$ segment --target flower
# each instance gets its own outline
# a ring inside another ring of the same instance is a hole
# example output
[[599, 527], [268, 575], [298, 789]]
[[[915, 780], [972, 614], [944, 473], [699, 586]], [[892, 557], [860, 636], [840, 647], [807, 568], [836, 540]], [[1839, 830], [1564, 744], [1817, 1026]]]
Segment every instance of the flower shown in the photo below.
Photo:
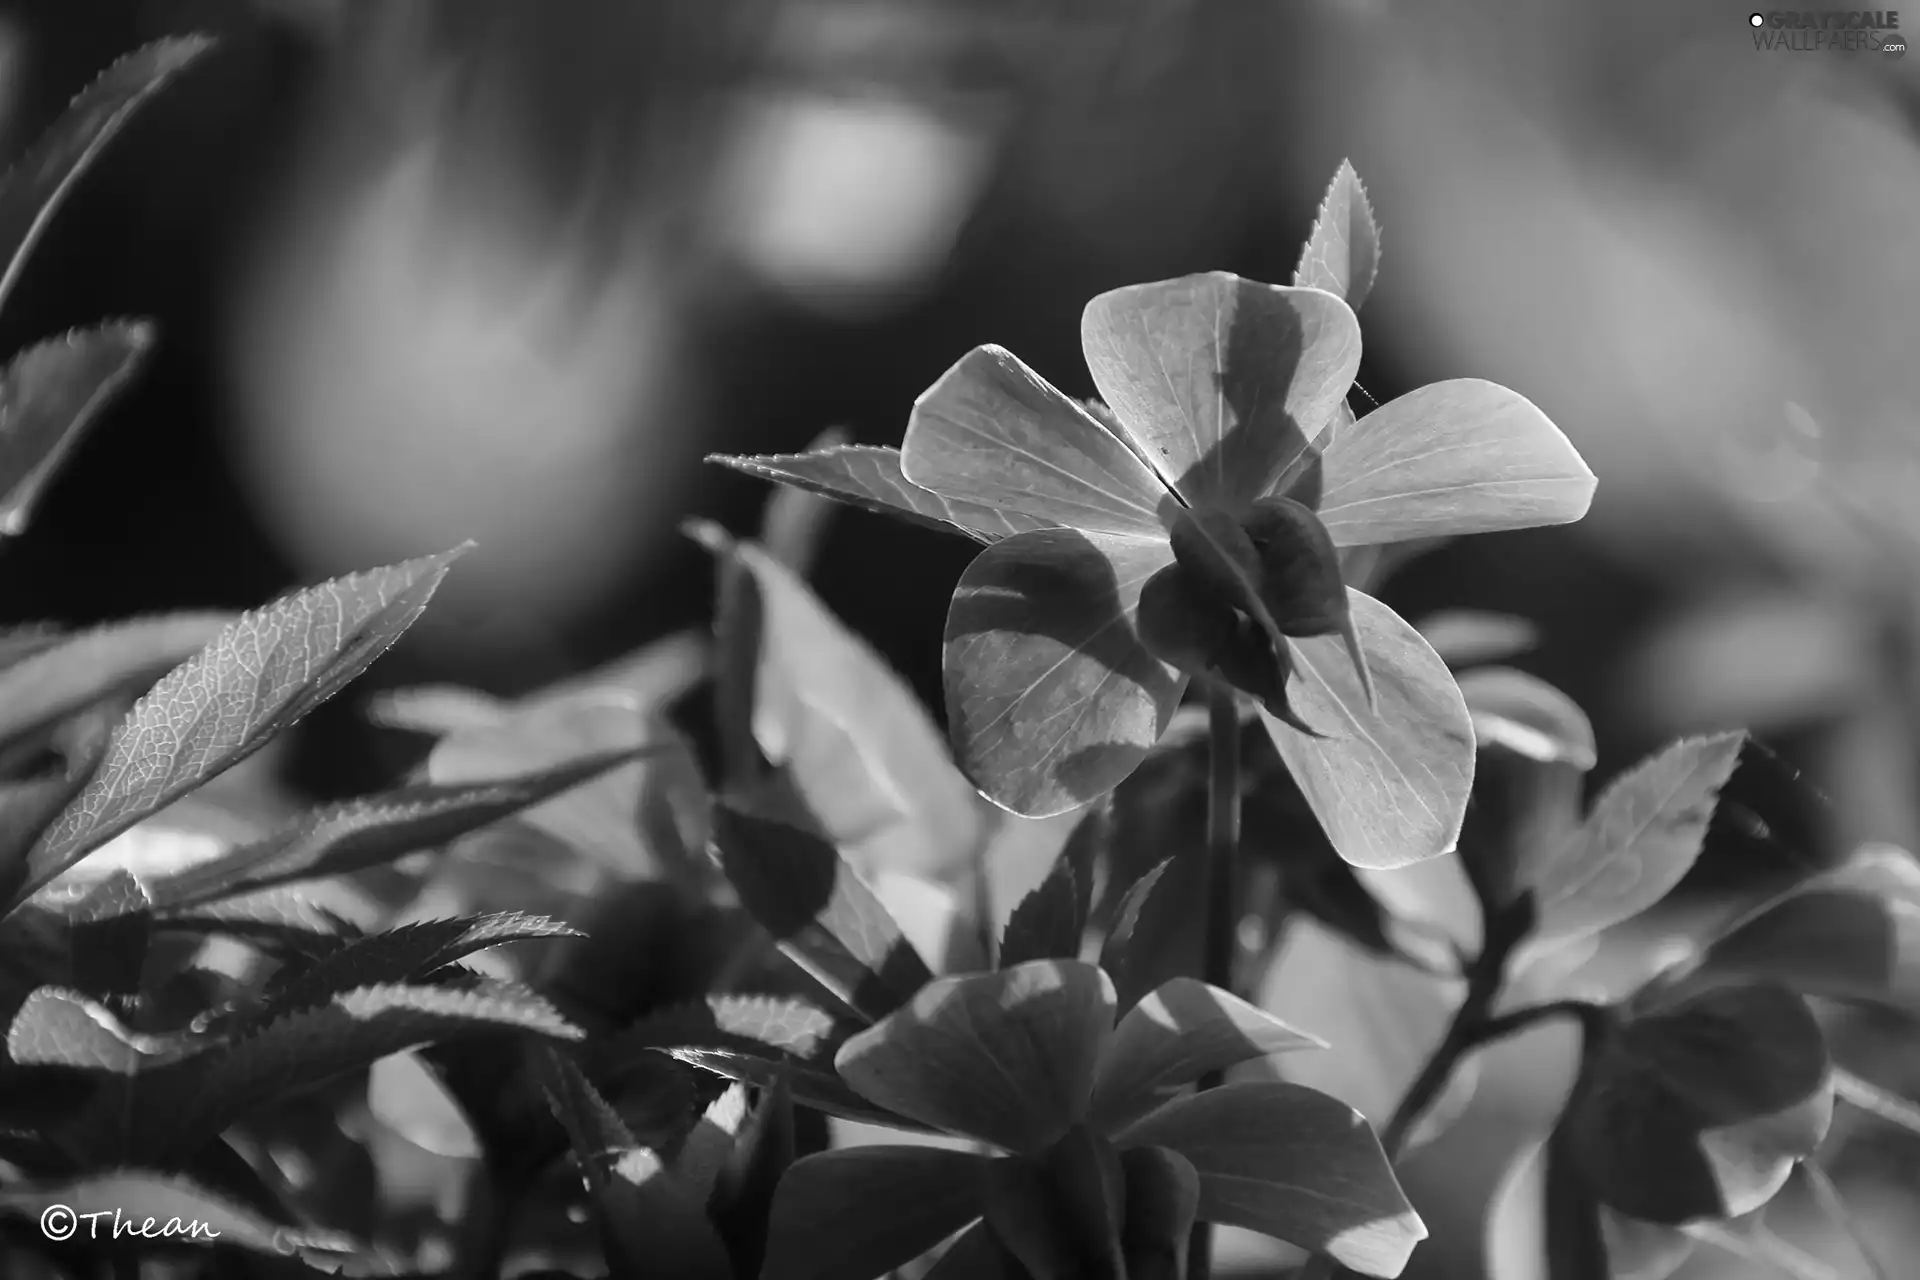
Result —
[[1158, 987], [1115, 1023], [1115, 987], [1104, 969], [1078, 961], [1038, 960], [996, 972], [944, 978], [840, 1048], [834, 1066], [850, 1088], [887, 1111], [934, 1130], [988, 1145], [992, 1154], [925, 1146], [858, 1146], [805, 1157], [790, 1168], [776, 1192], [770, 1228], [768, 1279], [864, 1280], [912, 1260], [960, 1231], [954, 1266], [1008, 1252], [1034, 1274], [1147, 1274], [1150, 1263], [1179, 1256], [1195, 1220], [1241, 1225], [1322, 1252], [1365, 1274], [1395, 1277], [1426, 1230], [1405, 1199], [1373, 1132], [1354, 1110], [1315, 1090], [1276, 1082], [1239, 1083], [1191, 1094], [1185, 1087], [1205, 1074], [1320, 1043], [1224, 992], [1186, 978]]
[[948, 723], [964, 768], [990, 800], [1026, 817], [1061, 813], [1112, 790], [1158, 742], [1194, 673], [1221, 677], [1258, 699], [1274, 741], [1339, 854], [1359, 866], [1390, 867], [1434, 856], [1454, 846], [1473, 774], [1473, 740], [1464, 705], [1444, 665], [1413, 629], [1379, 601], [1342, 585], [1336, 550], [1577, 520], [1589, 505], [1595, 480], [1563, 434], [1524, 397], [1485, 381], [1457, 380], [1424, 386], [1355, 421], [1343, 400], [1359, 364], [1359, 324], [1347, 302], [1324, 289], [1265, 285], [1218, 272], [1112, 290], [1091, 300], [1082, 317], [1083, 350], [1106, 407], [1089, 410], [997, 346], [976, 347], [917, 400], [900, 451], [853, 445], [811, 454], [722, 461], [852, 503], [961, 531], [988, 545], [957, 585], [945, 636]]

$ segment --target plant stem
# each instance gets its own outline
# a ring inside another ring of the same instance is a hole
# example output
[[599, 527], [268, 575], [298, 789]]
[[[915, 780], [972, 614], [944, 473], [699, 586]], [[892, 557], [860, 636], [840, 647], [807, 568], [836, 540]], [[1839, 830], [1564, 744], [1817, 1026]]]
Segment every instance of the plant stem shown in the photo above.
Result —
[[[1209, 723], [1209, 779], [1207, 821], [1207, 856], [1204, 880], [1206, 908], [1203, 938], [1202, 980], [1231, 993], [1234, 986], [1238, 920], [1235, 898], [1240, 821], [1241, 764], [1240, 751], [1241, 728], [1235, 690], [1223, 682], [1211, 682], [1208, 691]], [[1210, 1280], [1212, 1229], [1207, 1223], [1195, 1226], [1189, 1239], [1187, 1280]], [[1197, 1085], [1202, 1091], [1222, 1084], [1222, 1073], [1204, 1075]]]

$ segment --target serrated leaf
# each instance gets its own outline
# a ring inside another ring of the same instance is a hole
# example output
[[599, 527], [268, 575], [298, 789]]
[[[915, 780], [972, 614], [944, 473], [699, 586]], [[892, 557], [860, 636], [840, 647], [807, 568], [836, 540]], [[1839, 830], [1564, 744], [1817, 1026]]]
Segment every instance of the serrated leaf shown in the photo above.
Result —
[[182, 1038], [144, 1035], [128, 1029], [111, 1010], [79, 993], [44, 986], [30, 994], [9, 1025], [7, 1046], [9, 1057], [14, 1064], [59, 1066], [130, 1076], [180, 1056], [189, 1045]]
[[775, 767], [781, 769], [823, 835], [870, 877], [885, 868], [943, 880], [956, 874], [974, 857], [984, 836], [984, 815], [973, 789], [955, 766], [942, 735], [908, 686], [865, 642], [842, 625], [794, 574], [758, 547], [733, 541], [714, 526], [701, 526], [700, 539], [728, 566], [731, 588], [755, 596], [722, 613], [727, 622], [719, 638], [723, 671], [748, 686], [734, 692], [732, 705], [749, 716], [752, 740]]
[[298, 889], [278, 888], [256, 891], [158, 916], [154, 927], [161, 931], [226, 935], [240, 939], [282, 957], [317, 958], [331, 953], [345, 942], [365, 934], [387, 915], [387, 909], [343, 882], [324, 882]]
[[1536, 934], [1542, 939], [1565, 940], [1587, 935], [1629, 919], [1657, 903], [1682, 880], [1697, 859], [1720, 792], [1738, 763], [1746, 735], [1735, 732], [1679, 741], [1616, 778], [1599, 797], [1579, 831], [1531, 877], [1539, 913]]
[[[1007, 968], [1035, 959], [1079, 959], [1088, 924], [1094, 871], [1095, 840], [1083, 836], [1078, 826], [1054, 861], [1046, 877], [1014, 908], [1003, 934], [997, 957], [1000, 968]], [[1103, 816], [1096, 811], [1083, 819], [1082, 827], [1096, 828]]]
[[1535, 649], [1539, 642], [1538, 629], [1530, 620], [1516, 616], [1464, 609], [1442, 611], [1424, 618], [1417, 628], [1433, 648], [1451, 668], [1501, 661]]
[[1164, 859], [1138, 878], [1124, 896], [1100, 951], [1099, 966], [1112, 977], [1116, 992], [1116, 1009], [1124, 1013], [1157, 984], [1153, 958], [1145, 954], [1141, 939], [1165, 933], [1157, 917], [1170, 918], [1179, 914], [1169, 906], [1175, 896], [1161, 885], [1174, 868], [1177, 854]]
[[1757, 985], [1711, 991], [1655, 1013], [1624, 1022], [1591, 1048], [1562, 1123], [1570, 1155], [1601, 1202], [1635, 1219], [1669, 1225], [1742, 1215], [1762, 1206], [1783, 1186], [1796, 1162], [1812, 1153], [1826, 1135], [1834, 1103], [1831, 1067], [1821, 1027], [1800, 997], [1782, 987]]
[[714, 848], [720, 865], [740, 897], [742, 906], [771, 934], [784, 953], [851, 1008], [872, 1020], [886, 1016], [932, 979], [925, 963], [857, 872], [830, 844], [810, 832], [748, 815], [725, 803], [715, 811]]
[[1017, 1152], [1041, 1152], [1088, 1112], [1098, 1063], [1113, 1031], [1113, 986], [1099, 968], [1075, 961], [1034, 961], [1000, 972], [944, 978], [927, 985], [908, 1005], [842, 1044], [834, 1060], [837, 1071], [857, 1092], [879, 1106], [948, 1133], [979, 1138]]
[[833, 499], [867, 511], [888, 515], [948, 533], [958, 532], [986, 545], [1029, 529], [1054, 527], [1055, 522], [965, 501], [950, 500], [905, 479], [899, 449], [889, 447], [841, 445], [800, 454], [741, 457], [711, 454], [708, 459], [747, 474]]
[[175, 75], [213, 47], [211, 39], [196, 35], [156, 41], [118, 60], [83, 91], [0, 182], [0, 253], [7, 263], [0, 277], [0, 307], [5, 303], [37, 241], [74, 184], [136, 112]]
[[28, 855], [29, 874], [23, 897], [122, 830], [244, 759], [358, 675], [412, 624], [461, 549], [326, 582], [241, 617], [196, 656], [163, 678], [129, 713], [93, 780]]
[[352, 1254], [359, 1251], [359, 1244], [343, 1233], [288, 1227], [178, 1174], [146, 1169], [118, 1169], [88, 1175], [75, 1181], [0, 1189], [0, 1213], [38, 1219], [58, 1205], [69, 1211], [58, 1219], [73, 1228], [74, 1244], [130, 1239], [203, 1245], [213, 1244], [276, 1256]]
[[796, 998], [748, 994], [715, 994], [696, 1004], [680, 1006], [650, 1014], [613, 1038], [606, 1051], [613, 1060], [633, 1050], [706, 1047], [749, 1050], [764, 1049], [808, 1059], [835, 1028], [835, 1018], [817, 1006]]
[[1279, 1082], [1228, 1084], [1166, 1104], [1115, 1136], [1117, 1146], [1162, 1146], [1188, 1159], [1200, 1177], [1199, 1220], [1243, 1227], [1331, 1257], [1343, 1265], [1367, 1275], [1395, 1277], [1427, 1230], [1401, 1191], [1386, 1156], [1364, 1118], [1344, 1104], [1314, 1090]]
[[434, 973], [477, 951], [512, 942], [535, 939], [580, 936], [579, 931], [545, 917], [512, 913], [405, 924], [351, 941], [269, 986], [263, 998], [277, 1014], [318, 1005], [358, 988], [384, 984], [402, 984], [431, 977]]
[[901, 1146], [865, 1146], [810, 1155], [795, 1163], [775, 1191], [763, 1280], [869, 1280], [912, 1262], [982, 1213], [985, 1158], [973, 1153]]
[[1292, 279], [1295, 286], [1322, 289], [1343, 299], [1357, 312], [1376, 279], [1379, 261], [1379, 230], [1365, 189], [1350, 160], [1343, 160], [1320, 204], [1311, 235], [1305, 245]]
[[1361, 347], [1358, 323], [1347, 303], [1321, 290], [1265, 285], [1220, 271], [1107, 291], [1087, 303], [1081, 320], [1082, 344], [1093, 380], [1134, 449], [1187, 505], [1241, 514], [1301, 455], [1331, 418], [1357, 373]]
[[1262, 709], [1269, 735], [1335, 850], [1345, 862], [1367, 869], [1393, 868], [1435, 857], [1452, 849], [1458, 839], [1474, 777], [1475, 755], [1471, 719], [1452, 675], [1422, 637], [1390, 608], [1364, 593], [1349, 588], [1351, 616], [1377, 695], [1370, 701], [1340, 638], [1328, 636], [1292, 640], [1296, 662], [1287, 697], [1297, 716], [1324, 736], [1311, 739]]
[[175, 913], [298, 880], [342, 875], [384, 863], [420, 849], [436, 847], [507, 817], [633, 760], [633, 751], [604, 753], [517, 778], [462, 785], [414, 785], [309, 811], [262, 839], [148, 883], [157, 904]]
[[26, 530], [42, 491], [107, 404], [126, 386], [154, 343], [152, 327], [142, 322], [119, 322], [48, 339], [14, 356], [0, 372], [0, 534], [17, 536]]
[[1044, 530], [1019, 535], [992, 546], [973, 561], [956, 587], [946, 625], [943, 667], [950, 734], [962, 767], [990, 801], [1022, 817], [1045, 818], [1071, 810], [1110, 791], [1140, 764], [1168, 726], [1188, 679], [1148, 651], [1140, 640], [1135, 619], [1142, 585], [1173, 560], [1166, 542], [1092, 535], [1073, 530]]

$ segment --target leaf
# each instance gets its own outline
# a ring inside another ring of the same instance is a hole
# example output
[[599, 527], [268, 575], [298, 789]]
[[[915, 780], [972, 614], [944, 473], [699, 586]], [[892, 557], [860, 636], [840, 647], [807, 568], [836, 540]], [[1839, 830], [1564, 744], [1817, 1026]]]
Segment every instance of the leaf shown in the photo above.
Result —
[[1597, 749], [1590, 720], [1568, 696], [1539, 678], [1511, 668], [1487, 666], [1460, 675], [1457, 682], [1472, 719], [1477, 743], [1482, 751], [1495, 746], [1542, 764], [1566, 764], [1584, 773], [1597, 763]]
[[776, 1052], [808, 1059], [837, 1026], [831, 1014], [804, 1000], [779, 996], [746, 994], [714, 994], [696, 1003], [660, 1010], [647, 1015], [613, 1038], [606, 1050], [614, 1061], [634, 1050], [707, 1047]]
[[412, 624], [461, 549], [337, 579], [289, 596], [237, 620], [195, 658], [175, 669], [142, 698], [123, 722], [99, 772], [28, 855], [29, 878], [19, 896], [25, 896], [114, 835], [244, 759], [358, 675]]
[[[8, 1187], [0, 1191], [0, 1211], [72, 1228], [69, 1238], [87, 1243], [131, 1239], [218, 1245], [285, 1257], [303, 1253], [350, 1254], [361, 1248], [342, 1233], [287, 1227], [177, 1174], [143, 1169], [114, 1169], [63, 1183]], [[68, 1212], [54, 1215], [56, 1205]], [[48, 1229], [49, 1239], [59, 1239]]]
[[155, 928], [162, 931], [221, 934], [239, 938], [279, 955], [314, 956], [329, 954], [344, 941], [365, 934], [389, 913], [386, 908], [341, 882], [327, 882], [297, 889], [280, 888], [244, 893], [215, 902], [195, 905], [172, 914], [163, 913], [155, 920]]
[[708, 460], [748, 474], [946, 533], [958, 532], [985, 545], [1030, 529], [1056, 527], [1056, 522], [972, 502], [951, 500], [906, 480], [902, 469], [901, 450], [889, 447], [841, 445], [790, 455], [731, 456], [710, 454]]
[[1530, 620], [1516, 616], [1462, 609], [1441, 611], [1425, 618], [1418, 628], [1431, 647], [1453, 668], [1504, 660], [1532, 650], [1540, 644], [1538, 630]]
[[[1092, 839], [1081, 838], [1078, 828], [1055, 859], [1045, 879], [1016, 905], [1008, 921], [998, 952], [999, 968], [1010, 968], [1030, 960], [1051, 959], [1078, 960], [1084, 940], [1090, 914], [1095, 846]], [[1102, 815], [1090, 812], [1082, 825], [1097, 826]]]
[[1452, 849], [1458, 838], [1474, 776], [1474, 741], [1467, 707], [1449, 671], [1416, 630], [1373, 597], [1349, 589], [1352, 618], [1378, 694], [1372, 708], [1339, 639], [1329, 636], [1292, 641], [1296, 663], [1288, 698], [1299, 716], [1326, 736], [1310, 740], [1262, 709], [1271, 738], [1340, 858], [1357, 867], [1386, 870], [1435, 857]]
[[1343, 159], [1320, 206], [1312, 232], [1303, 249], [1293, 280], [1295, 286], [1321, 289], [1343, 298], [1357, 312], [1368, 294], [1377, 275], [1379, 258], [1379, 232], [1367, 194], [1351, 162]]
[[1325, 1049], [1327, 1043], [1294, 1028], [1232, 994], [1190, 978], [1177, 978], [1160, 986], [1131, 1008], [1120, 1021], [1098, 1071], [1093, 1102], [1093, 1124], [1106, 1131], [1122, 1127], [1169, 1099], [1173, 1092], [1212, 1072], [1223, 1072], [1251, 1061], [1303, 1049]]
[[484, 1149], [473, 1123], [450, 1090], [418, 1052], [404, 1052], [377, 1059], [368, 1070], [367, 1105], [369, 1112], [389, 1129], [421, 1149], [449, 1159], [471, 1160], [483, 1158]]
[[1154, 539], [1165, 537], [1161, 511], [1173, 501], [1161, 479], [1138, 454], [1077, 402], [1058, 391], [1006, 349], [991, 345], [976, 347], [941, 376], [914, 404], [901, 451], [901, 472], [907, 480], [946, 499], [1088, 532]]
[[277, 1014], [316, 1006], [357, 988], [422, 980], [476, 951], [512, 942], [533, 939], [581, 936], [578, 930], [541, 916], [503, 913], [412, 923], [346, 942], [343, 946], [271, 984], [264, 997]]
[[778, 1187], [796, 1159], [796, 1130], [791, 1086], [784, 1076], [772, 1089], [764, 1090], [718, 1174], [709, 1202], [709, 1214], [726, 1245], [737, 1275], [759, 1276], [766, 1261], [772, 1210]]
[[1738, 923], [1707, 948], [1688, 984], [1775, 980], [1806, 994], [1920, 1010], [1920, 902], [1851, 889], [1823, 887], [1820, 879]]
[[[800, 487], [779, 486], [770, 493], [763, 511], [760, 541], [774, 559], [802, 581], [812, 572], [829, 523], [836, 509], [833, 503]], [[844, 427], [829, 427], [809, 444], [807, 452], [814, 453], [845, 445], [849, 434]]]
[[[1385, 1126], [1439, 1043], [1464, 994], [1464, 982], [1431, 975], [1396, 959], [1367, 953], [1315, 921], [1296, 918], [1289, 922], [1279, 951], [1260, 982], [1254, 999], [1273, 1014], [1324, 1039], [1328, 1047], [1319, 1052], [1290, 1055], [1270, 1062], [1261, 1073], [1322, 1091], [1355, 1108], [1377, 1126]], [[1413, 1137], [1412, 1147], [1433, 1140], [1464, 1113], [1476, 1093], [1480, 1060], [1471, 1055], [1460, 1062]]]
[[81, 93], [0, 183], [0, 254], [7, 263], [0, 277], [0, 306], [4, 305], [40, 236], [76, 182], [118, 132], [162, 86], [212, 47], [212, 39], [196, 35], [158, 40], [118, 60]]
[[1561, 431], [1533, 404], [1509, 389], [1475, 378], [1432, 383], [1386, 403], [1343, 431], [1323, 450], [1324, 491], [1319, 514], [1337, 546], [1353, 547], [1571, 523], [1585, 516], [1596, 486], [1596, 478]]
[[180, 1055], [186, 1043], [176, 1038], [143, 1035], [128, 1029], [110, 1009], [78, 993], [44, 986], [29, 995], [9, 1026], [7, 1045], [9, 1058], [14, 1064], [59, 1066], [130, 1076]]
[[0, 735], [10, 739], [24, 736], [94, 703], [122, 693], [144, 693], [157, 679], [208, 644], [232, 621], [231, 615], [216, 613], [178, 613], [117, 623], [57, 638], [51, 645], [0, 671]]
[[657, 1271], [669, 1275], [726, 1280], [732, 1273], [723, 1244], [706, 1220], [701, 1203], [662, 1164], [657, 1154], [639, 1145], [613, 1109], [566, 1057], [548, 1050], [539, 1055], [540, 1075], [549, 1103], [568, 1134], [595, 1205], [608, 1260], [617, 1274], [638, 1276]]
[[143, 990], [142, 980], [152, 932], [151, 900], [138, 878], [121, 869], [96, 884], [67, 915], [71, 928], [69, 942], [74, 980], [85, 990], [135, 996]]
[[409, 785], [390, 792], [310, 810], [260, 840], [148, 882], [157, 904], [175, 912], [294, 881], [342, 875], [394, 860], [419, 849], [435, 847], [492, 824], [634, 759], [632, 752], [616, 750], [517, 778], [463, 785]]
[[[247, 1038], [142, 1072], [137, 1078], [127, 1142], [130, 1158], [163, 1165], [178, 1163], [243, 1116], [367, 1066], [381, 1057], [450, 1038], [479, 1034], [517, 1033], [571, 1041], [582, 1035], [539, 996], [507, 986], [475, 982], [469, 989], [397, 985], [369, 986], [338, 995], [324, 1005], [280, 1017]], [[99, 1150], [102, 1117], [95, 1115], [80, 1130], [84, 1150]]]
[[1142, 875], [1125, 894], [1101, 951], [1099, 963], [1115, 984], [1117, 1010], [1128, 1010], [1157, 983], [1153, 976], [1156, 966], [1142, 940], [1165, 935], [1167, 924], [1176, 922], [1180, 914], [1168, 909], [1178, 896], [1161, 885], [1172, 870], [1176, 875], [1175, 855], [1166, 858]]
[[1021, 534], [985, 550], [967, 569], [956, 588], [946, 625], [944, 667], [949, 729], [961, 766], [988, 799], [1019, 816], [1052, 817], [1105, 794], [1134, 770], [1158, 741], [1176, 709], [1187, 680], [1142, 646], [1134, 620], [1142, 584], [1172, 559], [1168, 544], [1058, 530]]
[[1508, 1166], [1493, 1194], [1486, 1222], [1486, 1253], [1489, 1280], [1663, 1280], [1681, 1267], [1694, 1250], [1694, 1240], [1679, 1230], [1629, 1220], [1593, 1202], [1562, 1152], [1537, 1142], [1524, 1148]]
[[90, 706], [54, 729], [46, 746], [62, 764], [22, 781], [0, 782], [0, 890], [11, 895], [26, 872], [24, 856], [49, 825], [88, 784], [103, 762], [115, 729], [126, 709], [124, 703], [108, 701]]
[[1796, 1162], [1812, 1153], [1824, 1138], [1832, 1115], [1833, 1080], [1823, 1032], [1802, 999], [1785, 988], [1770, 985], [1720, 989], [1697, 996], [1670, 1009], [1626, 1021], [1591, 1048], [1563, 1121], [1571, 1157], [1601, 1202], [1635, 1219], [1675, 1226], [1698, 1219], [1736, 1217], [1761, 1207], [1783, 1186]]
[[1094, 382], [1135, 449], [1190, 507], [1208, 507], [1239, 515], [1268, 489], [1326, 426], [1358, 371], [1361, 347], [1358, 323], [1347, 303], [1321, 290], [1265, 285], [1221, 271], [1111, 290], [1088, 302], [1081, 320], [1082, 343]]
[[881, 1145], [850, 1148], [806, 1156], [792, 1166], [775, 1191], [763, 1280], [871, 1280], [915, 1260], [979, 1216], [983, 1209], [983, 1157], [973, 1153], [929, 1148]]
[[1540, 939], [1565, 940], [1594, 933], [1631, 918], [1662, 900], [1684, 877], [1698, 857], [1721, 789], [1734, 772], [1746, 735], [1734, 732], [1678, 741], [1614, 780], [1596, 801], [1581, 829], [1537, 873], [1533, 884], [1539, 911], [1536, 933]]
[[0, 372], [0, 534], [17, 536], [26, 530], [41, 492], [106, 405], [124, 389], [154, 343], [153, 327], [143, 322], [116, 322], [51, 338], [15, 355]]
[[972, 1225], [955, 1238], [921, 1280], [1030, 1280], [1028, 1274], [1000, 1240], [989, 1224], [983, 1220]]
[[60, 643], [66, 638], [67, 632], [57, 624], [42, 622], [24, 624], [0, 629], [0, 671], [4, 671], [20, 662]]
[[954, 765], [944, 738], [906, 683], [862, 640], [844, 627], [794, 574], [753, 544], [734, 542], [714, 526], [702, 526], [700, 539], [738, 574], [738, 588], [756, 597], [720, 639], [724, 669], [739, 672], [749, 685], [738, 701], [750, 709], [752, 737], [769, 762], [784, 772], [822, 834], [869, 877], [886, 868], [944, 880], [970, 862], [984, 838], [984, 813], [972, 788]]
[[721, 866], [740, 897], [741, 905], [773, 936], [781, 950], [848, 1006], [870, 1019], [882, 1018], [906, 1001], [932, 978], [925, 964], [870, 889], [832, 846], [808, 831], [758, 818], [723, 803], [715, 811], [714, 849]]
[[1319, 1254], [1366, 1275], [1396, 1277], [1427, 1230], [1402, 1193], [1386, 1157], [1365, 1119], [1349, 1107], [1314, 1090], [1274, 1081], [1230, 1084], [1170, 1102], [1116, 1136], [1118, 1146], [1163, 1146], [1188, 1159], [1200, 1176], [1199, 1220], [1251, 1229]]
[[1120, 1160], [1124, 1178], [1125, 1221], [1122, 1230], [1122, 1246], [1128, 1280], [1181, 1280], [1185, 1276], [1188, 1244], [1197, 1215], [1200, 1196], [1199, 1176], [1189, 1161], [1176, 1152], [1160, 1147], [1139, 1147], [1121, 1153]]
[[438, 737], [462, 731], [496, 726], [509, 714], [509, 703], [477, 691], [454, 685], [426, 685], [384, 691], [369, 701], [367, 715], [372, 722], [383, 727]]
[[940, 979], [926, 986], [908, 1005], [844, 1043], [835, 1058], [836, 1070], [857, 1092], [876, 1104], [944, 1132], [982, 1139], [1017, 1152], [1041, 1152], [1087, 1114], [1099, 1061], [1113, 1030], [1113, 985], [1102, 970], [1081, 962], [1033, 961], [998, 972]]
[[703, 1048], [675, 1048], [669, 1054], [675, 1060], [727, 1078], [763, 1088], [775, 1088], [782, 1079], [788, 1080], [796, 1102], [835, 1118], [882, 1127], [925, 1129], [867, 1101], [840, 1079], [830, 1068], [769, 1054], [765, 1050], [751, 1051]]

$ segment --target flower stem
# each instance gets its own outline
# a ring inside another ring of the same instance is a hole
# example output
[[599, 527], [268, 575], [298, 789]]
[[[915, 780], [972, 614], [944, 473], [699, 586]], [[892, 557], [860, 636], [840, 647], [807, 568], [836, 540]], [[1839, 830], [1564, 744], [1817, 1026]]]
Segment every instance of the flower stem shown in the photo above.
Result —
[[[1241, 763], [1240, 752], [1241, 729], [1235, 691], [1223, 682], [1213, 682], [1208, 689], [1209, 725], [1209, 782], [1207, 815], [1206, 908], [1203, 938], [1202, 980], [1213, 986], [1232, 992], [1238, 943], [1238, 918], [1235, 900], [1240, 822]], [[1212, 1228], [1204, 1223], [1195, 1225], [1189, 1243], [1187, 1280], [1210, 1280]], [[1203, 1091], [1223, 1083], [1222, 1073], [1204, 1075], [1197, 1087]]]

